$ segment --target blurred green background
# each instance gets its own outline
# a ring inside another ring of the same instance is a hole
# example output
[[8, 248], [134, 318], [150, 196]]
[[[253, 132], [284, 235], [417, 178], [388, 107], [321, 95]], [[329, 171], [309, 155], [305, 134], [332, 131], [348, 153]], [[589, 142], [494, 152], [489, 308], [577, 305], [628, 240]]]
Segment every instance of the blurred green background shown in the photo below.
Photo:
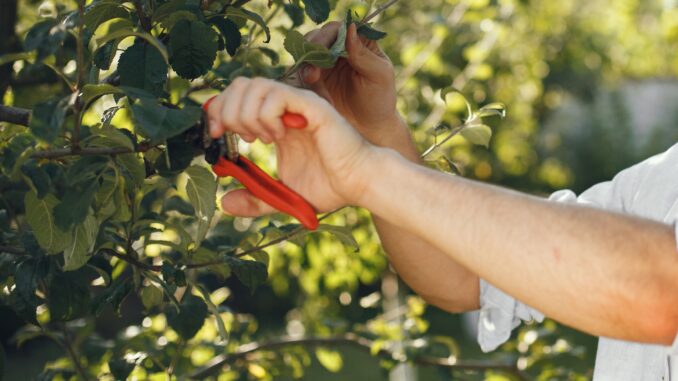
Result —
[[[477, 108], [492, 101], [507, 104], [507, 118], [488, 121], [495, 133], [488, 149], [471, 145], [461, 137], [455, 137], [432, 159], [431, 166], [446, 163], [437, 159], [446, 156], [459, 167], [464, 176], [542, 195], [567, 187], [579, 192], [596, 183], [609, 179], [621, 169], [674, 145], [678, 137], [678, 0], [433, 0], [425, 1], [401, 1], [380, 17], [376, 27], [389, 33], [382, 45], [396, 66], [400, 109], [422, 151], [435, 142], [430, 130], [442, 122], [453, 126], [463, 123], [466, 107], [462, 95], [449, 94], [446, 103], [439, 99], [439, 89], [453, 85]], [[550, 322], [519, 328], [510, 342], [493, 354], [481, 354], [473, 336], [474, 315], [455, 316], [429, 306], [421, 316], [410, 312], [418, 302], [392, 273], [365, 211], [348, 211], [333, 218], [333, 223], [351, 225], [362, 250], [354, 252], [328, 236], [312, 236], [304, 250], [287, 243], [270, 250], [270, 280], [252, 295], [235, 281], [223, 285], [229, 296], [225, 305], [242, 316], [256, 316], [255, 338], [259, 340], [287, 333], [327, 334], [371, 324], [380, 324], [384, 330], [419, 323], [428, 337], [448, 336], [454, 340], [450, 350], [461, 360], [475, 359], [511, 362], [538, 379], [590, 379], [596, 347], [596, 339]], [[0, 339], [7, 353], [7, 380], [30, 379], [39, 373], [45, 363], [63, 355], [47, 340], [32, 341], [18, 348], [12, 338], [21, 323], [8, 309], [0, 307]], [[303, 380], [388, 380], [390, 373], [381, 369], [379, 360], [352, 348], [341, 348], [344, 367], [332, 373], [314, 359]], [[7, 87], [7, 73], [0, 73], [4, 104], [31, 105], [50, 84], [37, 85], [28, 70]], [[98, 335], [110, 338], [129, 325], [145, 324], [139, 300], [127, 300], [122, 320], [109, 313], [96, 323]], [[19, 0], [16, 35], [21, 36], [37, 19], [37, 9], [46, 11], [67, 4]], [[451, 374], [433, 367], [415, 367], [401, 373], [391, 372], [391, 380], [443, 380]], [[364, 14], [366, 1], [335, 1], [333, 18], [341, 20], [349, 8]], [[504, 379], [503, 375], [456, 372], [452, 379]], [[263, 162], [272, 159], [271, 151], [255, 144], [251, 154]], [[243, 229], [267, 222], [225, 219], [224, 223]], [[273, 27], [291, 23], [282, 13], [271, 21]], [[281, 35], [275, 35], [269, 47], [281, 51]], [[253, 1], [251, 6], [265, 12], [266, 1]], [[3, 0], [2, 17], [8, 17], [7, 8], [13, 0]], [[309, 22], [304, 29], [316, 27]]]

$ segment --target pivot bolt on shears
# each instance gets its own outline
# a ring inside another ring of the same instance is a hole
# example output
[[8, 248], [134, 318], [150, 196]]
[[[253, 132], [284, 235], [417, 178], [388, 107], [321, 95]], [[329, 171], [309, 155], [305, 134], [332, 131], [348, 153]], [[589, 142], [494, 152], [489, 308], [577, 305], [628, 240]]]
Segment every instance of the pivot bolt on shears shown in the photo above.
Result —
[[[209, 137], [207, 123], [204, 123], [202, 142], [202, 147], [205, 152], [205, 160], [212, 165], [213, 172], [219, 177], [232, 177], [236, 179], [256, 197], [277, 210], [295, 218], [308, 230], [316, 230], [319, 223], [314, 209], [304, 198], [278, 180], [270, 176], [255, 164], [238, 153], [238, 144], [236, 134], [229, 132], [217, 140]], [[282, 117], [283, 124], [288, 128], [301, 129], [307, 127], [307, 121], [301, 114], [285, 113]], [[203, 111], [206, 112], [214, 97], [203, 104]]]

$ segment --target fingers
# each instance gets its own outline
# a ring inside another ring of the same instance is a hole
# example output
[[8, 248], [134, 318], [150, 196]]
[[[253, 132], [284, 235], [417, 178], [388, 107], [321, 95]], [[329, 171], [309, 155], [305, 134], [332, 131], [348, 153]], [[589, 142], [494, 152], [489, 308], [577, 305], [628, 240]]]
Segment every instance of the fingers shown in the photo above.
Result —
[[255, 197], [246, 189], [238, 189], [229, 192], [224, 195], [221, 200], [222, 209], [226, 213], [234, 216], [245, 217], [256, 217], [276, 212], [276, 210], [269, 205]]
[[373, 41], [363, 41], [358, 34], [356, 24], [351, 24], [347, 32], [346, 47], [348, 54], [348, 60], [354, 70], [368, 78], [375, 80], [388, 80], [390, 75], [392, 75], [392, 69], [389, 69], [390, 63], [379, 47], [377, 43]]
[[310, 91], [298, 89], [263, 78], [238, 78], [212, 102], [208, 111], [210, 134], [213, 138], [218, 138], [227, 130], [240, 135], [245, 141], [250, 142], [257, 138], [266, 144], [281, 140], [286, 136], [286, 129], [281, 120], [286, 111], [303, 114], [309, 122], [308, 130], [314, 130], [313, 126], [321, 125], [333, 110], [327, 103], [323, 101]]

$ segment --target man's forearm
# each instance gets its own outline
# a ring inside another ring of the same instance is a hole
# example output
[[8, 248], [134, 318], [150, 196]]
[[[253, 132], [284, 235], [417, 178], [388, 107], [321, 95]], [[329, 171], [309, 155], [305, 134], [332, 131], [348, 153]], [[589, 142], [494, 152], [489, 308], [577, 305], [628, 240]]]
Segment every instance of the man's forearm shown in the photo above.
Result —
[[359, 204], [385, 220], [426, 240], [457, 262], [515, 297], [564, 323], [593, 334], [631, 340], [669, 344], [674, 339], [678, 326], [678, 258], [673, 231], [665, 225], [588, 208], [553, 203], [514, 192], [446, 175], [411, 164], [392, 151], [378, 150], [372, 164], [368, 168], [370, 181], [366, 192]]
[[[410, 287], [431, 304], [448, 311], [455, 312], [467, 311], [478, 308], [479, 300], [479, 284], [478, 277], [446, 255], [436, 247], [409, 231], [391, 223], [377, 215], [373, 215], [373, 219], [385, 251], [389, 257], [391, 263], [401, 277]], [[367, 139], [374, 144], [395, 150], [410, 161], [414, 163], [420, 163], [420, 155], [413, 141], [405, 123], [402, 119], [398, 118], [389, 124], [395, 127], [387, 134], [382, 133], [371, 137], [369, 132], [365, 133]]]

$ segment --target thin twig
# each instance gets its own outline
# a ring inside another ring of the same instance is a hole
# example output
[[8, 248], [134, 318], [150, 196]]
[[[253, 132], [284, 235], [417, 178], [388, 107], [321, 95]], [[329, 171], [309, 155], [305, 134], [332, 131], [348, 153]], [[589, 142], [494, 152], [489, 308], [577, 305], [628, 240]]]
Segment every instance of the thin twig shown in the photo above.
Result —
[[32, 158], [47, 159], [53, 159], [71, 156], [94, 156], [115, 155], [131, 153], [141, 153], [149, 151], [149, 150], [158, 146], [141, 142], [135, 149], [131, 149], [124, 147], [91, 147], [81, 148], [78, 152], [73, 152], [71, 148], [67, 148], [39, 151], [31, 155]]
[[112, 249], [107, 248], [99, 249], [99, 253], [100, 252], [119, 259], [124, 261], [138, 268], [149, 271], [160, 272], [161, 270], [161, 266], [153, 265], [148, 264], [140, 261], [139, 260], [128, 255], [124, 255], [119, 253]]
[[[241, 360], [246, 360], [252, 354], [259, 351], [280, 349], [285, 347], [298, 345], [310, 347], [326, 346], [349, 345], [370, 353], [374, 343], [370, 340], [350, 333], [344, 335], [329, 337], [314, 337], [296, 338], [284, 337], [280, 339], [261, 343], [255, 342], [242, 345], [235, 349], [232, 353], [216, 356], [205, 365], [189, 375], [189, 379], [203, 379], [218, 374], [223, 367]], [[426, 356], [416, 356], [410, 359], [403, 353], [397, 353], [382, 347], [375, 355], [400, 363], [411, 362], [418, 365], [443, 367], [457, 370], [480, 371], [496, 370], [511, 373], [521, 380], [530, 380], [529, 376], [510, 363], [499, 363], [483, 361], [466, 361], [462, 362], [455, 359]]]
[[421, 154], [420, 159], [424, 159], [438, 148], [455, 136], [462, 131], [465, 127], [465, 125], [460, 125], [462, 126], [458, 126], [451, 130], [449, 134], [443, 139], [439, 142], [437, 142], [430, 147], [423, 153]]
[[145, 13], [144, 13], [142, 4], [141, 4], [140, 0], [134, 0], [133, 2], [136, 13], [142, 27], [146, 32], [150, 32], [152, 28], [152, 26], [148, 18]]
[[71, 141], [71, 148], [73, 153], [77, 153], [80, 149], [80, 131], [82, 120], [83, 103], [78, 95], [84, 84], [84, 74], [85, 66], [83, 41], [84, 37], [83, 31], [84, 27], [84, 10], [85, 0], [78, 0], [77, 3], [79, 15], [76, 42], [76, 62], [77, 66], [76, 71], [76, 83], [71, 104], [73, 105], [74, 115], [74, 124], [73, 133]]
[[90, 379], [82, 365], [80, 361], [79, 357], [72, 345], [69, 334], [67, 329], [64, 324], [62, 327], [63, 336], [64, 338], [61, 343], [66, 350], [73, 363], [75, 369], [78, 374], [83, 381], [89, 381]]
[[[224, 255], [232, 255], [236, 257], [242, 257], [262, 250], [269, 247], [289, 240], [301, 233], [307, 233], [303, 227], [299, 226], [288, 233], [282, 236], [255, 247], [236, 253], [235, 250]], [[194, 269], [224, 264], [224, 260], [222, 259], [200, 263], [190, 264], [186, 265], [186, 269]], [[346, 207], [343, 207], [327, 213], [317, 220], [321, 221], [337, 213]]]
[[376, 9], [371, 13], [366, 16], [361, 20], [361, 24], [366, 24], [389, 8], [396, 3], [397, 3], [398, 0], [391, 0]]
[[26, 251], [22, 248], [0, 245], [0, 253], [3, 253], [1, 252], [17, 255], [21, 255], [26, 254]]
[[31, 110], [29, 109], [8, 106], [0, 104], [0, 122], [8, 122], [10, 123], [24, 126], [28, 126], [31, 114]]

